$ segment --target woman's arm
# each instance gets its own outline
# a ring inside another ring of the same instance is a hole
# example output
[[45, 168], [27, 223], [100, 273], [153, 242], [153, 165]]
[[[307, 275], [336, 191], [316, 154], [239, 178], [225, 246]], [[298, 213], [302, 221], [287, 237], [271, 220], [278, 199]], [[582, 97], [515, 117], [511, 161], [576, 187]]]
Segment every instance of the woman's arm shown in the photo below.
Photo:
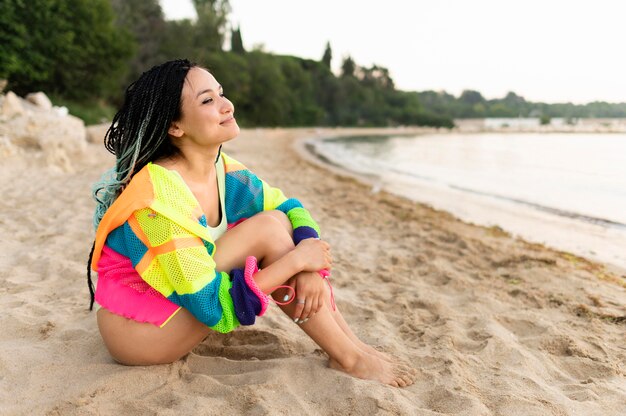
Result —
[[260, 270], [253, 276], [259, 288], [263, 293], [268, 294], [272, 292], [274, 288], [283, 284], [294, 275], [302, 271], [302, 266], [299, 262], [297, 252], [293, 250], [278, 260], [267, 267]]
[[294, 249], [267, 267], [257, 272], [254, 276], [254, 278], [260, 290], [267, 294], [272, 292], [274, 288], [285, 283], [289, 279], [293, 276], [303, 271], [316, 271], [324, 269], [330, 269], [332, 265], [332, 259], [330, 253], [330, 247], [327, 242], [316, 239], [308, 239], [303, 241]]
[[318, 225], [307, 210], [303, 206], [300, 201], [294, 198], [287, 198], [279, 188], [273, 187], [249, 170], [243, 164], [222, 153], [226, 164], [226, 200], [229, 224], [245, 220], [262, 211], [277, 210], [286, 214], [293, 227], [293, 241], [297, 246], [302, 240], [320, 237], [320, 230]]

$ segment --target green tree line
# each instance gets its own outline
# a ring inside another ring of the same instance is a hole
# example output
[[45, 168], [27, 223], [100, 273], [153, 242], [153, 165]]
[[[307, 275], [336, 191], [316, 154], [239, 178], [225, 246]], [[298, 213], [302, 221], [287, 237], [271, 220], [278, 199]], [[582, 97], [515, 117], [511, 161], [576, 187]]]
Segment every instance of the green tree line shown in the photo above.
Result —
[[[65, 105], [88, 122], [98, 122], [103, 116], [110, 118], [121, 103], [125, 87], [151, 66], [169, 59], [188, 58], [211, 70], [223, 86], [226, 94], [235, 103], [238, 120], [242, 126], [377, 126], [418, 125], [453, 127], [453, 118], [541, 115], [578, 117], [593, 116], [626, 116], [624, 107], [603, 103], [593, 103], [582, 109], [571, 104], [553, 105], [530, 103], [512, 93], [502, 100], [485, 100], [478, 92], [466, 91], [459, 98], [440, 92], [409, 92], [396, 89], [388, 70], [381, 66], [361, 67], [350, 57], [343, 58], [339, 75], [331, 72], [332, 48], [328, 42], [319, 61], [267, 53], [260, 49], [245, 51], [241, 28], [231, 28], [227, 20], [231, 9], [228, 0], [193, 0], [198, 19], [167, 21], [157, 0], [5, 0], [0, 3], [0, 77], [9, 80], [9, 88], [20, 94], [41, 90], [49, 94], [55, 103]], [[228, 38], [231, 47], [224, 48]]]
[[465, 90], [457, 97], [445, 92], [431, 91], [418, 92], [419, 101], [424, 108], [434, 113], [457, 119], [468, 118], [479, 118], [492, 117], [497, 118], [508, 117], [536, 117], [553, 118], [560, 117], [568, 119], [585, 118], [626, 118], [626, 102], [617, 104], [598, 101], [585, 104], [562, 103], [550, 104], [528, 101], [513, 92], [509, 92], [504, 98], [486, 100], [479, 91]]
[[[266, 53], [261, 50], [245, 51], [240, 28], [229, 28], [228, 21], [230, 6], [228, 0], [193, 0], [198, 19], [167, 21], [157, 0], [4, 0], [0, 6], [0, 78], [8, 78], [9, 88], [20, 94], [43, 89], [58, 104], [64, 104], [88, 122], [96, 122], [103, 115], [110, 117], [123, 98], [124, 88], [144, 71], [165, 60], [186, 57], [208, 68], [224, 86], [225, 93], [235, 103], [238, 119], [243, 126], [381, 126], [405, 124], [452, 126], [452, 119], [422, 109], [416, 94], [396, 90], [386, 68], [362, 68], [352, 62], [352, 68], [339, 75], [333, 74], [330, 67], [332, 53], [329, 43], [320, 61]], [[230, 49], [225, 51], [224, 44], [228, 36], [231, 42]]]

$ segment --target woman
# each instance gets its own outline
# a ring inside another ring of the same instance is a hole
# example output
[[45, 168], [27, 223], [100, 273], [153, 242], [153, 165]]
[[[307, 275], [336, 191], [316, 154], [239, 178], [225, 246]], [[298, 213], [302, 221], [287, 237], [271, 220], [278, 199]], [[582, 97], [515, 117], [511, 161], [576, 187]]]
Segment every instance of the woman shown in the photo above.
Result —
[[[101, 306], [97, 314], [98, 326], [106, 346], [115, 360], [126, 365], [143, 365], [173, 362], [187, 354], [213, 330], [228, 332], [240, 324], [249, 325], [265, 312], [270, 294], [280, 306], [330, 357], [329, 366], [360, 378], [403, 387], [413, 383], [414, 371], [360, 341], [350, 329], [332, 301], [324, 278], [333, 266], [329, 244], [319, 239], [319, 227], [297, 200], [287, 199], [279, 189], [271, 187], [239, 163], [221, 152], [221, 145], [237, 136], [239, 132], [232, 105], [211, 73], [187, 60], [175, 60], [153, 67], [128, 87], [122, 109], [117, 113], [105, 138], [105, 147], [116, 156], [116, 167], [93, 188], [97, 206], [94, 221], [97, 230], [88, 268], [99, 272], [95, 299]], [[93, 305], [94, 293], [89, 270], [89, 286]], [[290, 298], [296, 302], [280, 303]]]

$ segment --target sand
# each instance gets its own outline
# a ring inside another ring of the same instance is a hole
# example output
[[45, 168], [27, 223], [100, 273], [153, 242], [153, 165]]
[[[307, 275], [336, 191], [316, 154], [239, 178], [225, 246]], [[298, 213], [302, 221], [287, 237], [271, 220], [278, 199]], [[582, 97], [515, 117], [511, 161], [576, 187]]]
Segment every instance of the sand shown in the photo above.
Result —
[[301, 138], [351, 133], [355, 130], [246, 130], [224, 149], [283, 192], [299, 198], [319, 221], [325, 238], [332, 245], [336, 264], [332, 275], [338, 305], [357, 334], [365, 341], [411, 362], [419, 372], [415, 384], [403, 390], [353, 378], [328, 368], [326, 355], [275, 306], [252, 327], [239, 329], [227, 335], [212, 334], [187, 357], [172, 364], [149, 367], [127, 367], [116, 364], [107, 353], [97, 330], [94, 312], [89, 312], [85, 270], [92, 239], [90, 185], [113, 160], [100, 145], [90, 144], [83, 160], [73, 160], [74, 174], [46, 165], [41, 155], [29, 152], [0, 161], [0, 415], [161, 415], [188, 414], [315, 415], [319, 414], [376, 415], [626, 415], [626, 272], [514, 238], [498, 229], [465, 224], [446, 213], [382, 192], [302, 157], [293, 145]]

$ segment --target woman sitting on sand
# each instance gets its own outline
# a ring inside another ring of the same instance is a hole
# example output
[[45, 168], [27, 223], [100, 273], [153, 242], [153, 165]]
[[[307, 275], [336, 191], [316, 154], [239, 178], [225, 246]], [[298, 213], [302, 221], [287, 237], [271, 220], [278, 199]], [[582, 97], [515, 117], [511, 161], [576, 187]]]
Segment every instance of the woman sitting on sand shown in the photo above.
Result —
[[[221, 145], [239, 134], [232, 103], [224, 96], [221, 86], [207, 70], [185, 60], [175, 60], [153, 67], [127, 88], [123, 107], [115, 116], [105, 138], [105, 147], [116, 156], [115, 168], [94, 187], [94, 196], [98, 204], [94, 218], [97, 232], [88, 267], [99, 273], [95, 299], [101, 306], [97, 314], [98, 326], [107, 348], [116, 361], [129, 365], [171, 363], [187, 354], [206, 337], [210, 330], [229, 332], [239, 325], [250, 325], [265, 312], [271, 295], [280, 306], [330, 357], [329, 366], [360, 378], [376, 380], [394, 386], [412, 385], [414, 372], [388, 356], [365, 344], [356, 337], [334, 305], [325, 278], [333, 265], [329, 245], [319, 238], [319, 227], [298, 200], [286, 198], [278, 188], [271, 187], [235, 160], [221, 152]], [[94, 292], [89, 270], [89, 286], [93, 308]]]

